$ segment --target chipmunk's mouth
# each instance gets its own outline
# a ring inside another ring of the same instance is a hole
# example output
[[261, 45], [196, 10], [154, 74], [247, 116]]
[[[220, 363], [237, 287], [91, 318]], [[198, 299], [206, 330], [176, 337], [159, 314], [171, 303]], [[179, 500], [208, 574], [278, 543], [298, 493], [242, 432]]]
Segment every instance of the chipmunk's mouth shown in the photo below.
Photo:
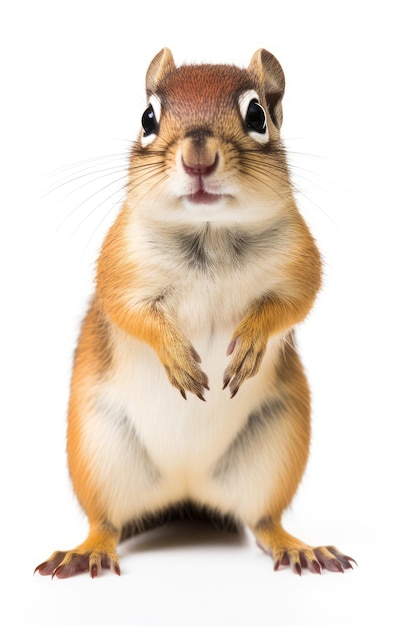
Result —
[[226, 196], [222, 194], [213, 194], [203, 189], [198, 189], [197, 191], [191, 194], [184, 196], [188, 201], [194, 204], [213, 204], [225, 198]]

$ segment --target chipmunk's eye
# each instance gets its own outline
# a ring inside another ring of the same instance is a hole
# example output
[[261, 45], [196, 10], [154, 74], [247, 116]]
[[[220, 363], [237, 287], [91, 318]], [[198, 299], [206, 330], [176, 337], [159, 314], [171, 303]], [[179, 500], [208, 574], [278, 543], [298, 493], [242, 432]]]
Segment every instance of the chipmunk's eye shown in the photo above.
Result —
[[142, 119], [142, 124], [144, 136], [147, 136], [156, 133], [157, 128], [157, 124], [154, 110], [152, 105], [150, 104], [146, 109], [143, 114]]
[[245, 122], [246, 126], [249, 130], [253, 130], [259, 133], [266, 134], [266, 118], [265, 111], [256, 99], [253, 99], [249, 104], [246, 114]]
[[160, 106], [160, 102], [155, 96], [151, 96], [149, 103], [144, 112], [142, 116], [142, 144], [145, 145], [149, 144], [155, 137], [157, 135], [159, 128]]
[[257, 93], [253, 90], [249, 90], [240, 95], [239, 102], [239, 106], [245, 129], [257, 141], [261, 143], [266, 143], [269, 138], [266, 114], [264, 109], [261, 105]]

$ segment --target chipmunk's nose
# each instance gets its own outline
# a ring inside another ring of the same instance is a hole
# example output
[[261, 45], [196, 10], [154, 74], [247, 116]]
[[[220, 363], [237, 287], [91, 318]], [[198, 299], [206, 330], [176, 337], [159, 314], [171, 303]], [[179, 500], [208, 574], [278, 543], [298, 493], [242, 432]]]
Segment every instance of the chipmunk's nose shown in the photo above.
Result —
[[214, 137], [209, 133], [201, 128], [188, 133], [181, 145], [181, 149], [182, 165], [186, 173], [192, 176], [209, 176], [216, 168], [219, 160], [217, 143]]

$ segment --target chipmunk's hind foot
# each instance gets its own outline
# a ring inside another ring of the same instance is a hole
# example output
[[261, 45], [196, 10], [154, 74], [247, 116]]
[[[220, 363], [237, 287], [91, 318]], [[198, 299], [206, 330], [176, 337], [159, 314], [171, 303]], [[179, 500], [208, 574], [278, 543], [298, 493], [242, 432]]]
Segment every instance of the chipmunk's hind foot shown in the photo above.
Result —
[[73, 550], [69, 551], [55, 551], [50, 558], [36, 567], [35, 571], [42, 575], [48, 575], [59, 578], [67, 578], [80, 573], [88, 572], [93, 579], [101, 573], [103, 569], [108, 569], [120, 576], [120, 571], [119, 562], [116, 550], [119, 537], [119, 533], [113, 530], [103, 529], [96, 531], [92, 531], [84, 543]]
[[68, 552], [56, 552], [46, 561], [38, 566], [34, 571], [42, 575], [51, 575], [52, 578], [67, 578], [80, 573], [89, 572], [92, 579], [101, 573], [103, 569], [108, 569], [120, 576], [120, 569], [117, 555], [111, 555], [99, 552], [95, 552], [79, 553], [75, 551]]
[[265, 549], [273, 558], [275, 571], [285, 566], [290, 566], [294, 573], [301, 575], [303, 570], [307, 570], [313, 573], [321, 574], [323, 570], [342, 573], [348, 569], [352, 569], [352, 563], [356, 563], [353, 558], [345, 555], [338, 551], [334, 546], [320, 547], [314, 548], [302, 542], [284, 531], [280, 525], [275, 525], [272, 521], [262, 522], [253, 530], [255, 535], [261, 548]]
[[327, 569], [329, 571], [342, 573], [347, 569], [352, 569], [352, 562], [356, 563], [352, 558], [342, 554], [333, 546], [313, 548], [307, 546], [297, 549], [278, 549], [273, 556], [274, 560], [274, 567], [275, 571], [284, 566], [290, 566], [295, 573], [301, 576], [303, 568], [313, 573], [321, 574], [323, 570]]

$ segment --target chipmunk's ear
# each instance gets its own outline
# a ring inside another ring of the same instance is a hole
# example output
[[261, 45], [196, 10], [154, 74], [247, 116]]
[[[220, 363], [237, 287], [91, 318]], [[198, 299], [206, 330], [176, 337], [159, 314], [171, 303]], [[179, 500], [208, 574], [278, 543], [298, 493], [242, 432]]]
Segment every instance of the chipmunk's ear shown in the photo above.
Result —
[[146, 78], [146, 90], [149, 95], [155, 92], [159, 83], [167, 74], [175, 69], [175, 63], [170, 48], [163, 48], [152, 60], [147, 71]]
[[263, 87], [268, 109], [274, 123], [279, 129], [282, 123], [282, 100], [285, 89], [285, 80], [284, 73], [278, 61], [271, 53], [264, 49], [259, 49], [254, 53], [247, 70], [255, 75]]

